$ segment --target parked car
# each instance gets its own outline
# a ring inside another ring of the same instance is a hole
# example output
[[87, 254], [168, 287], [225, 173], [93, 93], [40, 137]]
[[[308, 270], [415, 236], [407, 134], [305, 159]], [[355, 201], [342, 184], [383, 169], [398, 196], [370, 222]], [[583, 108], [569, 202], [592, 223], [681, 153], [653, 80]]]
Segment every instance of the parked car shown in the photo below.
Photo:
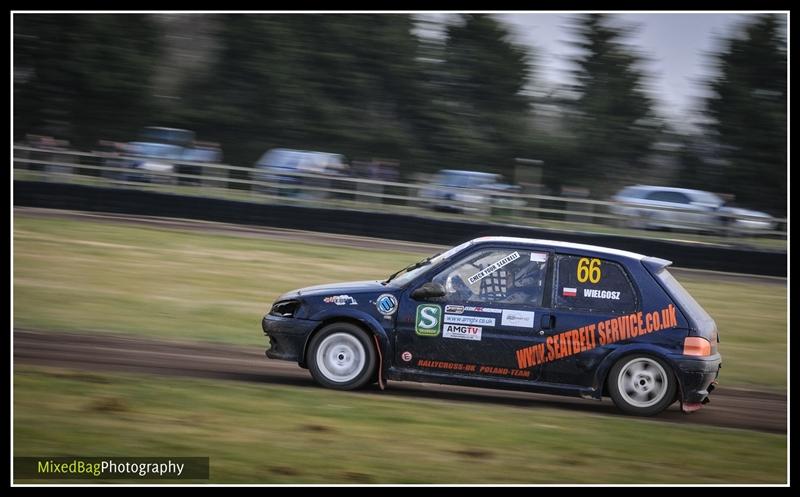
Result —
[[[264, 153], [254, 166], [255, 170], [252, 176], [254, 180], [270, 183], [274, 186], [262, 186], [257, 189], [266, 192], [292, 196], [301, 194], [303, 186], [323, 186], [332, 178], [347, 176], [349, 172], [349, 167], [344, 156], [340, 154], [280, 148], [274, 148]], [[315, 197], [323, 196], [324, 192], [317, 191], [306, 194]], [[302, 175], [312, 175], [318, 178], [306, 176]]]
[[[485, 214], [489, 212], [493, 204], [498, 204], [503, 197], [499, 195], [496, 196], [492, 193], [517, 193], [520, 189], [513, 185], [503, 184], [501, 175], [483, 172], [463, 170], [442, 170], [433, 177], [429, 185], [419, 190], [419, 197], [426, 206], [433, 209], [446, 212], [467, 213], [473, 212]], [[507, 206], [513, 206], [506, 202], [502, 202]]]
[[775, 230], [777, 223], [774, 218], [767, 213], [730, 206], [719, 196], [710, 192], [693, 189], [640, 185], [625, 187], [611, 198], [617, 204], [609, 208], [612, 214], [624, 216], [628, 219], [622, 222], [623, 226], [645, 229], [672, 229], [723, 234], [729, 231], [738, 232], [759, 232]]
[[702, 407], [716, 384], [721, 363], [716, 323], [667, 270], [670, 261], [603, 247], [544, 240], [503, 237], [477, 238], [399, 270], [382, 281], [365, 281], [315, 286], [292, 291], [278, 297], [262, 320], [262, 328], [269, 340], [268, 358], [298, 362], [322, 386], [347, 391], [387, 380], [413, 381], [520, 390], [601, 400], [606, 395], [623, 411], [639, 415], [655, 415], [678, 400], [686, 413]]
[[186, 184], [197, 185], [201, 183], [201, 176], [215, 177], [221, 172], [217, 169], [205, 168], [199, 164], [218, 164], [222, 162], [223, 155], [219, 144], [212, 142], [200, 142], [194, 141], [190, 147], [185, 147], [181, 156], [181, 162], [176, 165], [178, 174], [193, 176], [191, 177], [180, 177], [180, 184]]
[[135, 172], [121, 175], [130, 181], [163, 182], [186, 184], [200, 184], [200, 178], [174, 177], [175, 173], [186, 175], [201, 176], [204, 170], [196, 163], [219, 163], [222, 159], [222, 152], [218, 144], [211, 142], [200, 142], [195, 140], [195, 132], [185, 129], [162, 127], [145, 127], [139, 133], [139, 140], [127, 143], [125, 147], [126, 155], [135, 159], [124, 163]]
[[129, 142], [125, 148], [125, 154], [129, 159], [126, 163], [131, 172], [122, 174], [122, 179], [129, 181], [135, 181], [157, 183], [174, 183], [173, 175], [175, 163], [181, 160], [185, 149], [177, 145], [147, 142]]
[[774, 231], [778, 229], [778, 222], [774, 217], [767, 213], [739, 207], [727, 202], [718, 210], [722, 217], [721, 222], [726, 230], [734, 233], [747, 234], [759, 234]]

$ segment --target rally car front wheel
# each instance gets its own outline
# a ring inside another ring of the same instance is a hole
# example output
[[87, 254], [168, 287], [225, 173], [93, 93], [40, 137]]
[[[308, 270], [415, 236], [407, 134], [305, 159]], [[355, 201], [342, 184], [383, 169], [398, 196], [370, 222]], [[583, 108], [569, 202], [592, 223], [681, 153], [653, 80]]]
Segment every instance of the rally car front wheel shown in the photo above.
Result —
[[321, 385], [330, 388], [342, 390], [351, 390], [363, 387], [370, 382], [374, 375], [376, 367], [376, 354], [369, 335], [363, 330], [357, 326], [349, 323], [334, 323], [326, 326], [313, 337], [308, 348], [307, 363], [313, 378]]
[[609, 393], [616, 406], [626, 413], [643, 416], [649, 416], [657, 414], [665, 409], [675, 401], [677, 388], [676, 380], [669, 366], [659, 359], [646, 355], [624, 356], [611, 369], [608, 380]]

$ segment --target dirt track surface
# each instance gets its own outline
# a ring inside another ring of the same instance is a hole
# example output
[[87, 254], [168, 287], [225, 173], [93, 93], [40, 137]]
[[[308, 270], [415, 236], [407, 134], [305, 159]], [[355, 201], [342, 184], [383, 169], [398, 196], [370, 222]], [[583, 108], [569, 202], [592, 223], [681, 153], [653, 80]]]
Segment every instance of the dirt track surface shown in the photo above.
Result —
[[[139, 373], [158, 375], [198, 377], [292, 386], [302, 388], [318, 388], [307, 371], [290, 362], [265, 359], [264, 349], [206, 343], [165, 341], [131, 336], [50, 332], [16, 329], [14, 333], [14, 363], [85, 370]], [[688, 415], [682, 413], [676, 404], [651, 421], [701, 424], [786, 434], [787, 399], [785, 395], [755, 391], [726, 388], [723, 383], [711, 396], [711, 402], [699, 411]], [[365, 390], [363, 394], [435, 399], [453, 402], [480, 402], [531, 408], [552, 408], [623, 417], [609, 400], [597, 401], [537, 394], [429, 384], [390, 382], [387, 389], [381, 393], [376, 386]]]

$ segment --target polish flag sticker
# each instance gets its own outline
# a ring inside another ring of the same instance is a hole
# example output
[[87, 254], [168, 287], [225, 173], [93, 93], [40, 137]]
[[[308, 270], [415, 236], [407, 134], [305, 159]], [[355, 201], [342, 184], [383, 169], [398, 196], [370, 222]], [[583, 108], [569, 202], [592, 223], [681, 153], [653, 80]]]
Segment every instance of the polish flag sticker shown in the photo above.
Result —
[[563, 296], [568, 297], [575, 297], [577, 293], [577, 289], [575, 288], [570, 288], [564, 287], [563, 290]]

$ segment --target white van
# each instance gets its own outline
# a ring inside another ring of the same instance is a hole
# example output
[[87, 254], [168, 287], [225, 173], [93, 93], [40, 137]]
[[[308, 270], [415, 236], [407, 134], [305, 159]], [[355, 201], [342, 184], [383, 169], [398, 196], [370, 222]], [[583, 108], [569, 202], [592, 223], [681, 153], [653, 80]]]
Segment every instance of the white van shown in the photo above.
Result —
[[326, 179], [348, 175], [349, 169], [344, 156], [340, 154], [279, 148], [267, 150], [256, 163], [253, 175], [253, 180], [277, 184], [277, 188], [260, 184], [258, 190], [278, 190], [278, 194], [297, 194], [299, 189], [287, 188], [288, 185], [309, 185], [319, 183], [312, 178], [303, 175], [313, 175]]

